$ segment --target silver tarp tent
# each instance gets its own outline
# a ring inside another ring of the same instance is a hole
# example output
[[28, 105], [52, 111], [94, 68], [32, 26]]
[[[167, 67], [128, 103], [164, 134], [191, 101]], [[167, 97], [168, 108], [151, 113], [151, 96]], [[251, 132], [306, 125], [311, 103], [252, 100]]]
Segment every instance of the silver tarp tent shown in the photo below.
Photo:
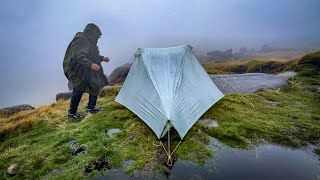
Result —
[[177, 47], [163, 48], [139, 48], [135, 54], [135, 58], [129, 73], [118, 95], [115, 100], [129, 109], [144, 121], [154, 132], [158, 138], [164, 136], [170, 127], [174, 127], [182, 140], [187, 132], [200, 117], [204, 113], [215, 103], [224, 96], [221, 91], [217, 88], [195, 56], [191, 46], [186, 45]]

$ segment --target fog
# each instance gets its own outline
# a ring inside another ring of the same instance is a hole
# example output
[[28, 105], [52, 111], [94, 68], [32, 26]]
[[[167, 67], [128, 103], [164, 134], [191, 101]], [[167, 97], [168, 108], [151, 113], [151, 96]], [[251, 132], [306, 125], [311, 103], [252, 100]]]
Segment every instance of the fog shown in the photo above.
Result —
[[279, 47], [296, 48], [320, 48], [320, 13], [319, 9], [320, 5], [320, 0], [230, 0], [226, 1], [218, 0], [139, 0], [131, 1], [119, 0], [115, 1], [99, 0], [58, 0], [54, 1], [32, 0], [25, 1], [21, 0], [0, 0], [0, 21], [1, 25], [0, 32], [0, 57], [1, 61], [0, 72], [0, 108], [25, 103], [36, 107], [40, 105], [47, 104], [55, 100], [55, 93], [67, 91], [67, 80], [63, 74], [62, 63], [65, 51], [76, 32], [82, 31], [87, 24], [92, 22], [99, 26], [103, 34], [99, 42], [100, 54], [110, 57], [110, 62], [103, 64], [104, 72], [109, 75], [115, 67], [128, 62], [132, 62], [135, 50], [140, 47], [166, 47], [186, 44], [190, 44], [200, 53], [205, 53], [212, 50], [239, 49], [240, 47], [257, 48], [266, 43]]

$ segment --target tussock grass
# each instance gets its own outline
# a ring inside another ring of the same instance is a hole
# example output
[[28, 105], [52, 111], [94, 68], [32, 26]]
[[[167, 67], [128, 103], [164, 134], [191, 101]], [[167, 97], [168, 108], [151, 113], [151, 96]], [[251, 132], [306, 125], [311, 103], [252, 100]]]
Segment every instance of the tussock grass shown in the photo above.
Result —
[[[21, 165], [17, 175], [12, 178], [23, 179], [47, 178], [52, 179], [83, 179], [84, 169], [89, 162], [105, 157], [109, 159], [113, 168], [121, 167], [126, 160], [133, 160], [136, 162], [127, 168], [124, 172], [129, 173], [147, 166], [153, 169], [168, 171], [167, 167], [159, 161], [158, 155], [164, 152], [152, 130], [134, 114], [121, 105], [113, 101], [116, 96], [100, 97], [97, 103], [106, 110], [93, 115], [89, 114], [81, 121], [73, 121], [66, 118], [69, 102], [62, 100], [47, 106], [43, 106], [31, 112], [22, 112], [12, 116], [7, 119], [1, 119], [1, 123], [6, 126], [1, 129], [1, 134], [3, 134], [0, 150], [1, 154], [0, 173], [0, 177], [11, 178], [5, 174], [6, 170], [11, 164], [16, 163]], [[204, 161], [213, 154], [204, 145], [193, 138], [191, 133], [189, 137], [177, 151], [180, 159], [188, 159], [196, 163]], [[86, 147], [86, 154], [75, 156], [71, 155], [70, 148], [66, 143], [72, 140]], [[121, 132], [112, 137], [107, 136], [106, 131], [112, 128], [119, 128]], [[78, 110], [83, 113], [88, 99], [87, 95], [81, 102]], [[88, 174], [88, 177], [93, 177], [103, 173], [107, 173], [107, 170], [99, 172], [95, 171]], [[24, 126], [23, 131], [20, 120], [29, 126]], [[187, 150], [189, 146], [195, 146], [196, 148]], [[173, 145], [179, 143], [174, 140]]]

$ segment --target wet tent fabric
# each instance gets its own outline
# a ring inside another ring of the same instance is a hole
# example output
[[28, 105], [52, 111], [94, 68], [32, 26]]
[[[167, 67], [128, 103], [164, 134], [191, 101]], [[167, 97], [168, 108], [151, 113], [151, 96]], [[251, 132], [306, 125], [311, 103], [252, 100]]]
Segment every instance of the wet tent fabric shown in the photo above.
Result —
[[135, 58], [128, 75], [118, 95], [115, 100], [129, 109], [144, 121], [154, 132], [159, 139], [165, 135], [169, 127], [174, 127], [182, 140], [188, 131], [201, 116], [205, 112], [220, 99], [224, 96], [222, 92], [215, 85], [197, 59], [190, 45], [176, 47], [164, 48], [139, 48], [135, 54]]

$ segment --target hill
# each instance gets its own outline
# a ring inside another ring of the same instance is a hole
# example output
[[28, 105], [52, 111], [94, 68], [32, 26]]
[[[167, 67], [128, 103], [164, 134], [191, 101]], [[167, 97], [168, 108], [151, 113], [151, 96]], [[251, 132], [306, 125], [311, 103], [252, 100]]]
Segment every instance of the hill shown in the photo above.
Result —
[[[115, 88], [102, 91], [97, 104], [106, 110], [94, 115], [88, 114], [82, 121], [73, 121], [66, 118], [66, 113], [69, 105], [69, 101], [62, 100], [52, 104], [40, 107], [34, 110], [0, 117], [0, 176], [6, 179], [82, 179], [108, 173], [110, 169], [119, 168], [129, 161], [133, 162], [124, 169], [125, 173], [130, 173], [135, 177], [140, 177], [150, 173], [163, 175], [171, 171], [165, 164], [166, 160], [164, 152], [156, 137], [147, 125], [134, 114], [123, 106], [113, 101], [120, 88]], [[223, 63], [204, 64], [205, 69], [210, 73], [210, 65], [222, 73], [238, 73], [259, 71], [276, 73], [286, 69], [296, 70], [298, 74], [285, 86], [277, 90], [262, 90], [252, 94], [229, 94], [209, 109], [191, 129], [186, 136], [184, 140], [174, 154], [174, 158], [184, 159], [202, 165], [207, 159], [215, 154], [205, 146], [210, 137], [215, 137], [228, 146], [242, 148], [252, 148], [264, 141], [295, 148], [300, 148], [312, 143], [315, 147], [314, 152], [319, 154], [320, 150], [320, 70], [320, 52], [313, 52], [293, 61], [276, 61], [271, 63], [266, 61], [243, 61]], [[5, 173], [7, 168], [14, 163], [18, 164], [19, 168], [15, 176], [11, 177]], [[201, 124], [202, 119], [214, 119], [219, 123], [219, 127], [206, 127]], [[80, 103], [80, 112], [84, 112], [87, 95]], [[178, 136], [173, 130], [173, 148], [178, 142]], [[116, 128], [121, 131], [113, 135], [108, 134], [109, 130]]]

